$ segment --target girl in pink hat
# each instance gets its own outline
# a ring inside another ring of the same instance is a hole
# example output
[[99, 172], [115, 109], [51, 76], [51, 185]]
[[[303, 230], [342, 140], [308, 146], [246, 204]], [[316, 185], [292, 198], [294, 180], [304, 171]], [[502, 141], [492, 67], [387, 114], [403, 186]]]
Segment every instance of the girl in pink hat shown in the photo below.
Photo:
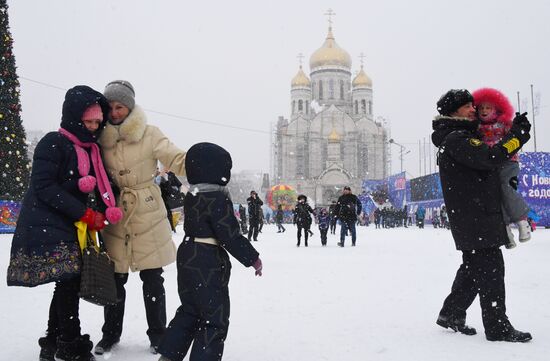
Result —
[[[491, 146], [499, 142], [509, 131], [512, 125], [512, 121], [514, 116], [514, 109], [507, 97], [501, 92], [492, 88], [482, 88], [473, 92], [474, 104], [477, 109], [477, 115], [480, 121], [479, 132], [484, 143]], [[502, 192], [502, 206], [504, 218], [507, 225], [514, 223], [518, 226], [520, 242], [527, 242], [531, 237], [531, 229], [527, 219], [527, 215], [529, 211], [529, 207], [525, 201], [517, 191], [519, 168], [518, 158], [516, 154], [500, 168], [500, 176]], [[509, 249], [516, 247], [513, 233], [508, 225], [507, 227], [509, 242], [505, 247]]]

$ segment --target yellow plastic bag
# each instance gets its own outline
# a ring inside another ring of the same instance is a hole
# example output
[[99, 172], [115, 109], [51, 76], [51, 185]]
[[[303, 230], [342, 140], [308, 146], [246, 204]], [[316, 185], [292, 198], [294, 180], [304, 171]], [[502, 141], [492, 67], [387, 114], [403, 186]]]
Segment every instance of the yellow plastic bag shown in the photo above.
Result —
[[90, 245], [88, 244], [92, 242], [94, 247], [99, 253], [99, 248], [97, 240], [97, 231], [87, 231], [87, 224], [81, 221], [74, 222], [74, 224], [77, 229], [77, 235], [81, 252]]

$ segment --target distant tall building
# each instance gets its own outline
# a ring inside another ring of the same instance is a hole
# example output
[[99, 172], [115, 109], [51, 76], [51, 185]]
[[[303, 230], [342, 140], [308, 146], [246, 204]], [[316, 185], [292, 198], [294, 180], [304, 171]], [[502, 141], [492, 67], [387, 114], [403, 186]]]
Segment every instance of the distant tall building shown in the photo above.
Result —
[[318, 205], [327, 205], [341, 194], [341, 189], [346, 185], [350, 185], [354, 193], [360, 193], [362, 179], [381, 179], [387, 176], [388, 142], [388, 131], [373, 119], [373, 92], [372, 81], [361, 66], [356, 76], [352, 78], [352, 63], [350, 55], [336, 43], [329, 20], [328, 34], [323, 45], [311, 55], [309, 63], [310, 69], [309, 77], [305, 74], [301, 65], [291, 82], [290, 101], [291, 114], [290, 121], [281, 116], [274, 127], [271, 140], [273, 184], [287, 184], [295, 187], [298, 193], [304, 193]]

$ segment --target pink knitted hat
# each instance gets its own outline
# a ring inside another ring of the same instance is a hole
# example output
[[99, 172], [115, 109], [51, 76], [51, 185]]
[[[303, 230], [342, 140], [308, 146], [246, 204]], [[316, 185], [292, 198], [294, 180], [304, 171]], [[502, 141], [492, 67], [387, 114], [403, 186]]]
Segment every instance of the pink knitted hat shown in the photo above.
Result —
[[96, 103], [91, 105], [83, 112], [81, 120], [83, 121], [88, 120], [95, 120], [99, 119], [99, 120], [103, 121], [103, 114], [101, 106]]

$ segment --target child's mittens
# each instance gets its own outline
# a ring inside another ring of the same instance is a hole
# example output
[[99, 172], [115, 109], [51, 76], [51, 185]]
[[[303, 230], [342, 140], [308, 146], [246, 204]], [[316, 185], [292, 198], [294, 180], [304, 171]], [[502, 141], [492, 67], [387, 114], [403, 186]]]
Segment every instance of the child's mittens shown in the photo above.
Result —
[[255, 275], [258, 276], [262, 276], [262, 270], [263, 268], [261, 259], [258, 257], [256, 261], [254, 262], [252, 266], [254, 267], [255, 271]]

